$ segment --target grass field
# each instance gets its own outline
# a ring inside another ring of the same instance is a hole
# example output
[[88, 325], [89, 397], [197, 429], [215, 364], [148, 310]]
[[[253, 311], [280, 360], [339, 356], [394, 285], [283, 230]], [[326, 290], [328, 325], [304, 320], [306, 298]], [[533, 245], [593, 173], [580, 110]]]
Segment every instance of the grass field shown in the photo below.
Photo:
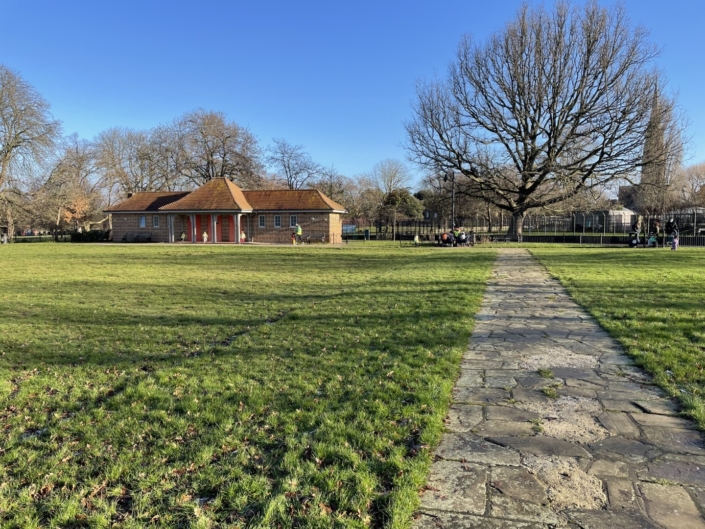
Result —
[[450, 392], [493, 259], [491, 249], [447, 250], [374, 246], [349, 248], [75, 245], [48, 244], [4, 246], [0, 252], [0, 527], [407, 527], [430, 461], [428, 446], [439, 441]]
[[672, 395], [680, 397], [687, 411], [705, 428], [705, 249], [681, 247], [677, 252], [663, 249], [612, 249], [535, 246], [530, 250], [568, 289], [572, 296], [582, 305], [616, 338], [623, 344], [636, 361], [655, 377], [655, 381]]

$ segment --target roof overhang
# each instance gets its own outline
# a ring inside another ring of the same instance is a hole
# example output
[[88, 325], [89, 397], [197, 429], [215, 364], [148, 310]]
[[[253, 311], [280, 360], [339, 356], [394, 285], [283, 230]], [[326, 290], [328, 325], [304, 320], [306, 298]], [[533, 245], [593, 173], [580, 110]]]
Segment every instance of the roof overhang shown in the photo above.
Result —
[[327, 209], [323, 210], [301, 209], [254, 209], [253, 212], [256, 213], [317, 213], [322, 214], [335, 213], [342, 214], [347, 212], [344, 210], [329, 210]]

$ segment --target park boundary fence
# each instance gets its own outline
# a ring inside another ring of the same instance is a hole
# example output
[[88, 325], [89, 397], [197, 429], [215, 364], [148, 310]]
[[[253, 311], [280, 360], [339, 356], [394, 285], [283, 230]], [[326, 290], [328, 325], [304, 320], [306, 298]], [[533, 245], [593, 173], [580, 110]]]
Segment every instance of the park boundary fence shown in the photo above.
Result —
[[[526, 215], [522, 228], [524, 242], [619, 245], [628, 244], [629, 235], [638, 216], [615, 211], [579, 212], [563, 216], [539, 215]], [[366, 221], [354, 223], [351, 219], [344, 222], [343, 240], [348, 241], [367, 239], [372, 240], [413, 240], [417, 234], [422, 241], [434, 241], [440, 233], [449, 231], [452, 227], [449, 219], [400, 220], [395, 223], [378, 221], [374, 222]], [[679, 228], [681, 246], [705, 246], [705, 211], [698, 207], [688, 210], [661, 215], [643, 216], [642, 221], [642, 231], [658, 233], [662, 245], [666, 239], [664, 228], [668, 219], [673, 217]], [[505, 240], [511, 218], [502, 214], [488, 222], [487, 217], [477, 216], [458, 217], [458, 223], [466, 232], [473, 232], [485, 240]]]

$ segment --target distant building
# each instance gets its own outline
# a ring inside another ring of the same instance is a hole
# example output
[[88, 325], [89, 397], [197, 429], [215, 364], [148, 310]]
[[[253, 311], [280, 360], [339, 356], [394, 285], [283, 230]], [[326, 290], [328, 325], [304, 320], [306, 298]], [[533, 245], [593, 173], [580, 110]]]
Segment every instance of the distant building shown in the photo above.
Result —
[[342, 242], [342, 224], [341, 217], [345, 210], [343, 206], [333, 201], [318, 190], [242, 190], [232, 182], [224, 178], [215, 178], [192, 192], [149, 192], [132, 194], [124, 201], [105, 210], [112, 218], [113, 240], [149, 240], [153, 242], [180, 242], [182, 232], [186, 242], [202, 242], [204, 232], [209, 243], [239, 243], [244, 232], [246, 242], [290, 243], [292, 231], [298, 223], [303, 230], [303, 237], [318, 242]]

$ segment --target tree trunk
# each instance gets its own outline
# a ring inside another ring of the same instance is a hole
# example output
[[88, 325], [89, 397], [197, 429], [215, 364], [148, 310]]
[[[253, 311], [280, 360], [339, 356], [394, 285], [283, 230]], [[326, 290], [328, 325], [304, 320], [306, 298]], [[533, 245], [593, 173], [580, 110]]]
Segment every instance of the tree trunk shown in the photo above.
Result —
[[8, 237], [8, 241], [10, 241], [14, 240], [15, 231], [14, 220], [12, 216], [12, 214], [9, 208], [8, 207], [6, 214], [7, 223]]
[[518, 241], [522, 234], [523, 223], [526, 213], [524, 212], [514, 212], [511, 217], [510, 222], [508, 233], [508, 237], [510, 237], [512, 241]]

